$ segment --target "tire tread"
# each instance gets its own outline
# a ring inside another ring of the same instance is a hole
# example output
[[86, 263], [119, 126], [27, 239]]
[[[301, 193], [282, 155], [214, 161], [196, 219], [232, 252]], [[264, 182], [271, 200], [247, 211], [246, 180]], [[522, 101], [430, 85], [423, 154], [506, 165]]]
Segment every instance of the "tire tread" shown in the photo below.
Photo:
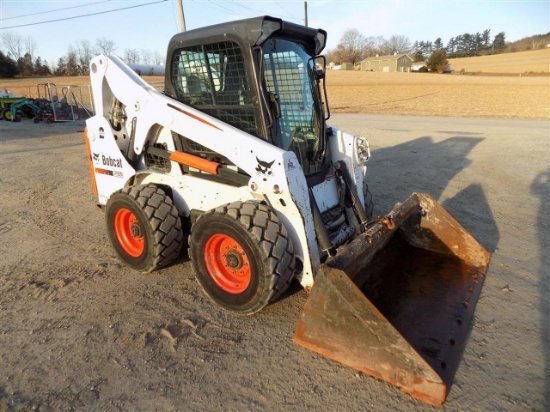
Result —
[[[284, 226], [280, 223], [275, 212], [266, 205], [252, 201], [230, 203], [209, 211], [200, 216], [197, 222], [215, 213], [221, 214], [231, 219], [247, 231], [251, 237], [256, 241], [259, 248], [264, 252], [265, 258], [262, 262], [267, 272], [271, 274], [268, 280], [269, 288], [268, 297], [257, 307], [251, 308], [246, 314], [255, 313], [271, 302], [275, 300], [288, 288], [294, 275], [294, 254], [293, 245]], [[193, 241], [189, 247], [194, 248]]]
[[181, 252], [184, 242], [181, 221], [176, 207], [171, 200], [162, 189], [152, 184], [131, 186], [123, 189], [118, 193], [122, 193], [133, 199], [141, 207], [147, 218], [149, 224], [154, 231], [155, 247], [155, 257], [153, 261], [144, 272], [150, 272], [157, 270], [169, 264], [178, 257]]

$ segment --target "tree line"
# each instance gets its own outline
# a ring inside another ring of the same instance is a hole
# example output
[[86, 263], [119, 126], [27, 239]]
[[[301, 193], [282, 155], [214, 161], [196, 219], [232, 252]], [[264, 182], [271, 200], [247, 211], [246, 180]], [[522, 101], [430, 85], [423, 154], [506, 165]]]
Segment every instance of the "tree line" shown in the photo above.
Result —
[[394, 35], [387, 39], [381, 36], [373, 37], [367, 37], [361, 34], [359, 30], [353, 28], [345, 31], [336, 48], [327, 52], [327, 61], [337, 64], [348, 63], [357, 64], [362, 60], [369, 57], [406, 53], [411, 55], [416, 62], [424, 61], [437, 51], [444, 51], [447, 58], [468, 57], [538, 49], [550, 44], [550, 33], [531, 36], [512, 42], [507, 42], [505, 32], [500, 32], [492, 37], [489, 29], [475, 33], [466, 33], [451, 37], [446, 45], [439, 36], [433, 41], [416, 41], [412, 44], [407, 36], [399, 35]]
[[[416, 41], [412, 44], [408, 37], [403, 35], [394, 35], [386, 39], [381, 36], [366, 37], [354, 28], [345, 31], [336, 48], [326, 53], [327, 61], [337, 64], [346, 63], [356, 64], [365, 58], [400, 53], [410, 54], [416, 62], [424, 61], [434, 53], [444, 51], [447, 58], [466, 57], [537, 49], [550, 44], [550, 33], [531, 36], [512, 42], [507, 42], [505, 32], [500, 32], [492, 37], [489, 29], [480, 32], [460, 34], [451, 38], [445, 45], [440, 37], [432, 41]], [[106, 38], [98, 38], [93, 46], [88, 40], [82, 40], [69, 47], [67, 53], [55, 62], [47, 62], [36, 54], [36, 44], [32, 38], [6, 32], [0, 37], [0, 77], [29, 76], [76, 76], [89, 74], [89, 62], [94, 55], [101, 54], [112, 55], [118, 50], [115, 42]], [[164, 64], [164, 58], [159, 52], [146, 49], [133, 49], [127, 48], [119, 55], [128, 64]]]
[[[89, 74], [89, 62], [96, 55], [102, 54], [109, 55], [114, 54], [118, 48], [113, 40], [106, 38], [97, 38], [94, 45], [88, 40], [82, 40], [70, 45], [66, 54], [54, 62], [49, 63], [36, 54], [36, 44], [31, 37], [24, 37], [7, 31], [0, 37], [0, 77], [31, 76], [46, 76], [50, 75], [61, 76], [76, 76]], [[135, 49], [128, 48], [118, 55], [128, 64], [152, 64], [156, 65], [164, 64], [164, 57], [157, 51], [152, 51], [148, 49]]]
[[412, 48], [415, 54], [421, 53], [422, 58], [416, 61], [422, 61], [425, 57], [430, 55], [435, 51], [440, 50], [444, 50], [449, 58], [470, 57], [491, 54], [503, 53], [506, 48], [505, 32], [497, 33], [492, 40], [488, 29], [482, 32], [478, 32], [473, 34], [466, 33], [450, 38], [446, 46], [439, 37], [434, 42], [428, 41], [417, 41], [413, 44]]

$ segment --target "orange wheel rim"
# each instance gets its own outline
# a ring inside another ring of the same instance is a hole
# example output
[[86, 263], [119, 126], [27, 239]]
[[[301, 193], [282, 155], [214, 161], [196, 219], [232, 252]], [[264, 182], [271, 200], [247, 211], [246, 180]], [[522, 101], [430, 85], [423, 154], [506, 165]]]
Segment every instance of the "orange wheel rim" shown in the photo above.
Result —
[[204, 260], [208, 273], [217, 286], [224, 291], [231, 294], [238, 294], [244, 292], [249, 286], [251, 279], [251, 269], [249, 259], [246, 253], [240, 244], [231, 237], [224, 234], [215, 234], [208, 239], [205, 245], [204, 252]]
[[132, 257], [139, 257], [143, 252], [145, 245], [145, 240], [143, 230], [139, 221], [133, 212], [128, 209], [122, 208], [116, 212], [114, 219], [114, 226], [115, 234], [120, 245], [125, 252]]

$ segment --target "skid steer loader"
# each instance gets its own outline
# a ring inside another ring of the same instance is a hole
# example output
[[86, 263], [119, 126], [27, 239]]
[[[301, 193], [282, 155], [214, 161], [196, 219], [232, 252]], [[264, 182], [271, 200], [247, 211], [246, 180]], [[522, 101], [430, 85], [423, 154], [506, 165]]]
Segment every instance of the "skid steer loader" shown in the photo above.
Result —
[[253, 314], [280, 296], [295, 277], [310, 294], [293, 338], [297, 343], [340, 362], [394, 384], [418, 399], [437, 405], [443, 404], [464, 347], [470, 321], [481, 289], [489, 259], [488, 253], [429, 195], [415, 193], [384, 216], [373, 220], [373, 205], [365, 177], [370, 153], [367, 140], [329, 126], [326, 122], [330, 115], [324, 84], [325, 58], [320, 54], [326, 43], [326, 32], [263, 16], [175, 34], [168, 45], [164, 94], [147, 84], [117, 57], [97, 56], [90, 63], [91, 82], [97, 115], [88, 120], [85, 134], [93, 189], [97, 204], [104, 210], [108, 235], [120, 260], [138, 271], [149, 272], [170, 264], [181, 252], [188, 238], [189, 254], [196, 278], [208, 296], [223, 308], [242, 314]]

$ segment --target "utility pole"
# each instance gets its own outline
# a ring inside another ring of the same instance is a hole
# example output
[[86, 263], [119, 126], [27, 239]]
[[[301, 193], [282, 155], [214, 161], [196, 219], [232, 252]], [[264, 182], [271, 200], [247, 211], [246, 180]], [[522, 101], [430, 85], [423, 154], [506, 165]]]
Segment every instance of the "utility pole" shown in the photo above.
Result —
[[186, 31], [186, 27], [184, 14], [183, 5], [183, 0], [179, 0], [177, 1], [178, 7], [179, 20], [180, 30], [181, 32], [185, 32]]
[[307, 1], [304, 1], [304, 5], [305, 19], [305, 26], [308, 27], [308, 16]]

